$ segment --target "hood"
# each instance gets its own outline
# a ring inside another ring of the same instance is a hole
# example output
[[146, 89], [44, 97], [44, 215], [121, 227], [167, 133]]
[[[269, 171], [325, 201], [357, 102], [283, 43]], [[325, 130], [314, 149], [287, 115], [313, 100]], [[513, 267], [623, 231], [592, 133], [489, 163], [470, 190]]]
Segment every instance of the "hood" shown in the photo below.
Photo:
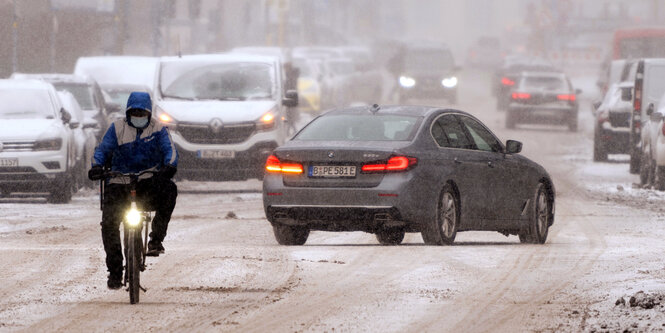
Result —
[[214, 118], [218, 118], [224, 123], [234, 123], [254, 121], [258, 120], [263, 114], [277, 106], [276, 102], [272, 100], [266, 101], [209, 101], [160, 101], [157, 106], [162, 111], [174, 118], [176, 122], [199, 123], [203, 123], [207, 124]]
[[41, 137], [59, 137], [63, 126], [61, 121], [57, 119], [3, 119], [0, 123], [0, 141], [28, 140], [33, 141]]

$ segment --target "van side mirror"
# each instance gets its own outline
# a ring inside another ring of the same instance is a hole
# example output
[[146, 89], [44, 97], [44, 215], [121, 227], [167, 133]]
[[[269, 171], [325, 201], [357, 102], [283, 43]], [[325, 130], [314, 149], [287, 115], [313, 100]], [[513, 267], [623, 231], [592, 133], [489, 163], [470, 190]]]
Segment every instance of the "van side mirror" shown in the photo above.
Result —
[[285, 96], [282, 101], [282, 104], [287, 107], [296, 107], [298, 104], [298, 94], [296, 90], [287, 90], [285, 94]]
[[624, 88], [621, 88], [621, 100], [624, 101], [632, 101], [632, 89], [628, 87]]
[[60, 109], [61, 119], [64, 125], [65, 124], [69, 124], [72, 118], [71, 114], [63, 108]]
[[575, 94], [578, 95], [582, 94], [583, 93], [582, 89], [577, 88], [576, 90], [575, 88]]
[[522, 151], [522, 143], [518, 141], [514, 140], [507, 140], [506, 145], [506, 153], [511, 154], [516, 154]]

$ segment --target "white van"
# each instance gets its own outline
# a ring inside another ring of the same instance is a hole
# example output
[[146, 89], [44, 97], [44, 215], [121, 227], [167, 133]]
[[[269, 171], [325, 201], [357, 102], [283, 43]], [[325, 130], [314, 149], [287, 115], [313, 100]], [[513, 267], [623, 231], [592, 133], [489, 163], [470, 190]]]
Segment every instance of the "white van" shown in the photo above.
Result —
[[[655, 109], [665, 92], [665, 58], [654, 58], [652, 59], [641, 59], [635, 64], [636, 68], [633, 92], [632, 96], [633, 108], [630, 139], [631, 146], [630, 169], [631, 173], [640, 173], [641, 184], [653, 184], [656, 179], [664, 177], [658, 175], [661, 166], [665, 166], [665, 140], [662, 130], [663, 114]], [[660, 181], [665, 189], [665, 179]]]
[[240, 180], [263, 177], [265, 161], [273, 149], [283, 144], [287, 138], [286, 109], [297, 105], [298, 98], [295, 90], [286, 91], [279, 57], [236, 54], [208, 54], [161, 58], [155, 92], [156, 102], [154, 116], [169, 127], [179, 154], [178, 177], [195, 180]]

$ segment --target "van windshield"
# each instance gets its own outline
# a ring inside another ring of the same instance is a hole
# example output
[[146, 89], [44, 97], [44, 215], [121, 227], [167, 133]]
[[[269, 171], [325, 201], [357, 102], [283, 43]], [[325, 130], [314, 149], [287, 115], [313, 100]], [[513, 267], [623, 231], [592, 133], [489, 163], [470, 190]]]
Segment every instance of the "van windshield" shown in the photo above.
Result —
[[272, 99], [276, 88], [272, 68], [269, 64], [257, 63], [204, 63], [203, 62], [178, 62], [164, 63], [161, 68], [160, 85], [163, 97], [193, 100], [253, 100]]

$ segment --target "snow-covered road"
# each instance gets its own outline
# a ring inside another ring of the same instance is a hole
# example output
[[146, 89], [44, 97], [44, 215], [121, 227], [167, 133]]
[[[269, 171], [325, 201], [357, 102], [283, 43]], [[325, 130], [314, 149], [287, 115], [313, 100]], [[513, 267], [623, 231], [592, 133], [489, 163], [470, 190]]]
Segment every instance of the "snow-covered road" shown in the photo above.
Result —
[[[522, 245], [516, 236], [506, 237], [494, 232], [460, 232], [454, 246], [425, 246], [419, 234], [407, 234], [402, 246], [380, 246], [373, 235], [362, 233], [340, 233], [312, 232], [305, 246], [278, 246], [263, 213], [259, 181], [217, 183], [179, 182], [180, 195], [165, 242], [166, 254], [149, 260], [141, 282], [148, 289], [138, 305], [129, 305], [127, 292], [106, 290], [106, 274], [100, 237], [98, 199], [95, 191], [80, 192], [69, 205], [51, 205], [34, 198], [16, 198], [0, 200], [0, 331], [127, 331], [343, 332], [347, 331], [408, 332], [624, 331], [665, 331], [665, 302], [658, 304], [665, 295], [665, 272], [662, 255], [665, 251], [665, 210], [662, 192], [632, 188], [638, 177], [629, 174], [625, 156], [617, 155], [610, 163], [593, 163], [591, 157], [593, 124], [588, 102], [594, 93], [587, 77], [577, 78], [586, 95], [580, 109], [580, 131], [572, 134], [562, 127], [528, 126], [509, 131], [503, 129], [504, 113], [495, 110], [487, 76], [468, 71], [461, 79], [460, 108], [479, 116], [502, 140], [515, 139], [524, 142], [524, 155], [544, 165], [553, 177], [557, 191], [556, 216], [546, 245]], [[630, 307], [629, 298], [642, 289], [655, 308]], [[627, 305], [614, 304], [622, 296]]]

